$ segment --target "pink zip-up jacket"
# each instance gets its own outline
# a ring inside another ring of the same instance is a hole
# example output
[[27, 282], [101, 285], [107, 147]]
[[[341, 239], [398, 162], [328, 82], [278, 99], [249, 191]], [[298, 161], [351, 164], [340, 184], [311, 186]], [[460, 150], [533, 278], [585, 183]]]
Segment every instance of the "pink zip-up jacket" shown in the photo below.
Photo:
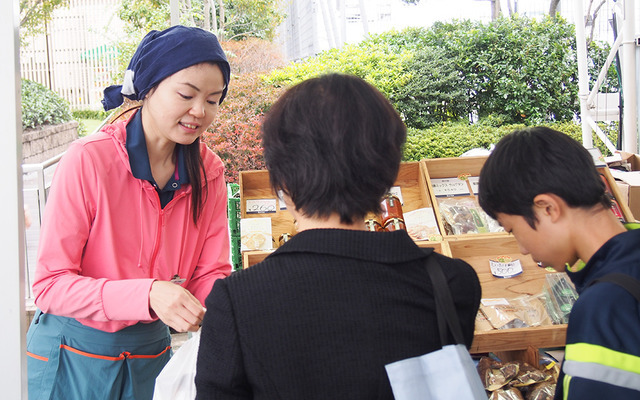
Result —
[[203, 193], [204, 205], [197, 227], [193, 222], [190, 184], [182, 186], [163, 210], [156, 191], [148, 181], [136, 179], [132, 174], [125, 145], [127, 121], [105, 126], [101, 132], [74, 142], [60, 161], [55, 172], [42, 223], [37, 266], [33, 288], [36, 304], [43, 312], [75, 318], [85, 325], [108, 332], [114, 332], [139, 322], [150, 322], [158, 318], [149, 307], [149, 293], [154, 280], [170, 281], [175, 275], [186, 280], [181, 284], [203, 304], [216, 279], [228, 276], [231, 272], [227, 214], [227, 201], [223, 161], [202, 143], [201, 152], [208, 182], [207, 191]]

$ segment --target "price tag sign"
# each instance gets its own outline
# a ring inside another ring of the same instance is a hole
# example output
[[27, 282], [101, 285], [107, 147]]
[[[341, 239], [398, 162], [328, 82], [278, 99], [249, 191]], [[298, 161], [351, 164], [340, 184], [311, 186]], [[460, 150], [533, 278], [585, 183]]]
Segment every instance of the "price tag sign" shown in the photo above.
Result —
[[390, 193], [396, 196], [400, 200], [400, 204], [403, 205], [404, 205], [401, 189], [401, 187], [399, 186], [394, 186], [389, 189], [389, 193]]
[[283, 198], [283, 192], [282, 190], [278, 190], [277, 194], [278, 196], [278, 201], [280, 210], [286, 210], [287, 208], [286, 204]]
[[246, 214], [257, 214], [276, 213], [276, 199], [248, 199], [246, 202]]
[[457, 178], [435, 178], [431, 180], [433, 189], [436, 197], [470, 196], [470, 192], [466, 181], [461, 180]]
[[512, 261], [504, 262], [493, 260], [489, 260], [490, 268], [493, 275], [498, 278], [511, 278], [521, 274], [523, 270], [520, 260], [516, 260]]
[[478, 195], [479, 181], [479, 177], [470, 177], [469, 176], [468, 181], [474, 194], [477, 195]]

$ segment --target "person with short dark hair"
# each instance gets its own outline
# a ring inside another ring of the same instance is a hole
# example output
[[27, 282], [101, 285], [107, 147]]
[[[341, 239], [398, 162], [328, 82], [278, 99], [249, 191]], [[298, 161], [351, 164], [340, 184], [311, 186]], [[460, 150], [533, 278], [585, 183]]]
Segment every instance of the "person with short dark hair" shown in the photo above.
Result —
[[197, 399], [394, 399], [385, 368], [385, 364], [441, 349], [432, 288], [426, 269], [426, 259], [434, 256], [443, 267], [459, 314], [466, 346], [471, 345], [481, 292], [477, 274], [465, 261], [451, 259], [416, 245], [406, 231], [372, 232], [365, 230], [364, 218], [367, 213], [378, 211], [382, 198], [394, 183], [399, 170], [406, 128], [392, 105], [377, 89], [358, 77], [339, 74], [330, 74], [305, 81], [289, 89], [270, 109], [262, 128], [265, 159], [274, 192], [281, 190], [288, 209], [296, 219], [298, 233], [260, 263], [217, 282], [206, 300], [207, 312], [203, 321], [196, 376]]
[[567, 273], [574, 284], [579, 296], [570, 313], [564, 358], [555, 396], [556, 400], [640, 399], [640, 305], [631, 293], [614, 282], [600, 282], [590, 287], [595, 281], [613, 273], [622, 273], [626, 280], [640, 279], [640, 230], [627, 230], [610, 209], [610, 201], [605, 192], [605, 184], [594, 164], [592, 156], [581, 144], [563, 133], [544, 127], [535, 127], [513, 132], [501, 139], [485, 163], [480, 175], [479, 188], [479, 202], [482, 208], [516, 238], [523, 254], [530, 254], [534, 260]]

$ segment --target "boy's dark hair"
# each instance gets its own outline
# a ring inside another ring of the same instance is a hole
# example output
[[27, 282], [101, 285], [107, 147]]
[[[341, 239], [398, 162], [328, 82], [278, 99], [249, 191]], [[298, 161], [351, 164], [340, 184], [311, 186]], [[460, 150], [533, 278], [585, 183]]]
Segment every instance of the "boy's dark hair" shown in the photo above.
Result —
[[276, 101], [268, 113], [262, 125], [264, 154], [272, 185], [275, 191], [281, 190], [290, 196], [297, 209], [308, 216], [326, 217], [336, 212], [344, 224], [379, 210], [381, 198], [393, 184], [397, 176], [402, 155], [402, 147], [406, 138], [406, 127], [395, 109], [379, 91], [359, 77], [341, 74], [329, 74], [307, 80], [291, 88]]
[[565, 134], [546, 127], [535, 127], [513, 132], [502, 138], [489, 156], [480, 173], [479, 190], [479, 203], [487, 214], [496, 219], [497, 213], [523, 216], [534, 230], [536, 219], [533, 211], [534, 199], [537, 195], [547, 193], [554, 194], [560, 197], [571, 207], [590, 207], [600, 204], [608, 208], [611, 204], [605, 193], [605, 186], [590, 154], [581, 144]]

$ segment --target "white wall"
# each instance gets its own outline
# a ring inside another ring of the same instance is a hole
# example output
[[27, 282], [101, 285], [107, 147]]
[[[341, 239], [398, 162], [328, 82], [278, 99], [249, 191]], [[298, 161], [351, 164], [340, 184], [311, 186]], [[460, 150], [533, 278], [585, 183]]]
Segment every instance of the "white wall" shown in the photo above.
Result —
[[22, 199], [21, 144], [19, 50], [18, 28], [19, 20], [19, 6], [17, 0], [0, 0], [0, 53], [4, 59], [0, 63], [0, 78], [2, 90], [0, 92], [0, 119], [3, 123], [3, 133], [0, 137], [0, 168], [3, 172], [3, 184], [4, 192], [0, 199], [0, 254], [2, 254], [2, 289], [0, 293], [0, 319], [2, 326], [0, 330], [0, 341], [4, 351], [0, 359], [0, 385], [2, 398], [11, 399], [26, 399], [26, 338], [24, 292], [24, 227]]

